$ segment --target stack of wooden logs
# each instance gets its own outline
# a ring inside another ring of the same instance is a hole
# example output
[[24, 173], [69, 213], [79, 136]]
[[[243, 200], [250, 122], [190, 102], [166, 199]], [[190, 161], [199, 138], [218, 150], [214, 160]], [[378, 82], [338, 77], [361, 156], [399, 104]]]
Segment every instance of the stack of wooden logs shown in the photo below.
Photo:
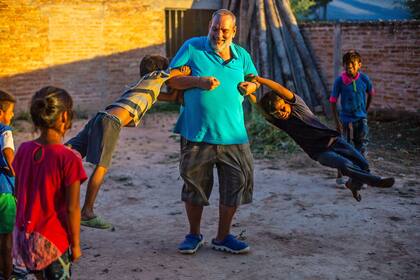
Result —
[[234, 13], [237, 17], [237, 39], [238, 43], [248, 49], [251, 53], [261, 76], [270, 78], [282, 84], [303, 98], [309, 107], [314, 111], [324, 111], [328, 116], [330, 113], [326, 88], [321, 78], [314, 61], [299, 29], [296, 18], [292, 11], [288, 0], [223, 0], [223, 8], [228, 9]]

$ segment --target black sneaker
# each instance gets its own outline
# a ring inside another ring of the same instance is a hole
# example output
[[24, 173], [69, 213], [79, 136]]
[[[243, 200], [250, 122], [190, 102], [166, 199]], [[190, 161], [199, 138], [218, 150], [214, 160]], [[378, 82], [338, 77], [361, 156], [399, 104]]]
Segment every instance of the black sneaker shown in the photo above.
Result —
[[378, 183], [372, 186], [375, 186], [373, 187], [384, 188], [389, 188], [393, 186], [395, 182], [395, 179], [392, 177], [388, 177], [390, 178], [386, 178], [380, 179]]

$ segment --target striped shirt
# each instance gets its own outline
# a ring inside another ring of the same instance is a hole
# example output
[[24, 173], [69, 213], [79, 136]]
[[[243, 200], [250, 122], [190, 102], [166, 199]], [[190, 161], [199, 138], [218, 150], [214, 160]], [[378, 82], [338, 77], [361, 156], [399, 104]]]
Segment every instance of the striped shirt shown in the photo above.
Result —
[[138, 82], [134, 84], [129, 86], [125, 91], [115, 102], [105, 108], [109, 109], [113, 107], [119, 107], [123, 108], [129, 112], [132, 117], [132, 120], [127, 126], [131, 127], [139, 125], [141, 119], [147, 110], [149, 110], [154, 103], [155, 103], [160, 92], [160, 90], [164, 82], [170, 78], [169, 73], [164, 71], [155, 71], [150, 73], [143, 76]]

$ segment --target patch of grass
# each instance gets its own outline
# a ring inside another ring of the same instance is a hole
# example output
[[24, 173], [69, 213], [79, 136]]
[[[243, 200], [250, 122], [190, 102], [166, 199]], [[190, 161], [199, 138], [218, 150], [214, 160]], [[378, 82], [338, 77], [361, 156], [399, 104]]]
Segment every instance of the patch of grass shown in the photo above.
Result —
[[292, 153], [297, 151], [300, 149], [297, 145], [286, 133], [279, 129], [271, 125], [266, 121], [262, 115], [254, 111], [248, 115], [248, 119], [246, 123], [250, 140], [251, 148], [253, 152], [256, 157], [266, 157], [271, 158], [275, 156], [280, 153]]
[[148, 113], [165, 112], [179, 112], [180, 105], [175, 103], [165, 102], [156, 102], [149, 111]]
[[31, 117], [29, 112], [27, 111], [20, 111], [14, 116], [13, 120], [20, 121], [18, 120], [31, 121]]
[[80, 109], [82, 108], [78, 107], [74, 109], [74, 119], [88, 119], [90, 116], [89, 112], [85, 109]]

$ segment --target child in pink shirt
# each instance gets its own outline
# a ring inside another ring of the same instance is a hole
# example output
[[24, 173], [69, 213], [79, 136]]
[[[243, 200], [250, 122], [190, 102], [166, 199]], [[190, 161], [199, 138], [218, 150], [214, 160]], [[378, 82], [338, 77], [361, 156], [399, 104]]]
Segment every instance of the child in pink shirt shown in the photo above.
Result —
[[70, 273], [71, 261], [77, 260], [81, 255], [80, 242], [79, 238], [80, 234], [80, 184], [87, 179], [80, 158], [73, 151], [62, 144], [64, 135], [71, 126], [72, 120], [72, 98], [65, 90], [53, 87], [45, 87], [34, 94], [31, 103], [30, 112], [35, 128], [40, 132], [40, 136], [35, 140], [23, 143], [17, 151], [13, 165], [16, 175], [17, 214], [14, 235], [14, 256], [18, 265], [23, 265], [39, 279], [70, 279]]

